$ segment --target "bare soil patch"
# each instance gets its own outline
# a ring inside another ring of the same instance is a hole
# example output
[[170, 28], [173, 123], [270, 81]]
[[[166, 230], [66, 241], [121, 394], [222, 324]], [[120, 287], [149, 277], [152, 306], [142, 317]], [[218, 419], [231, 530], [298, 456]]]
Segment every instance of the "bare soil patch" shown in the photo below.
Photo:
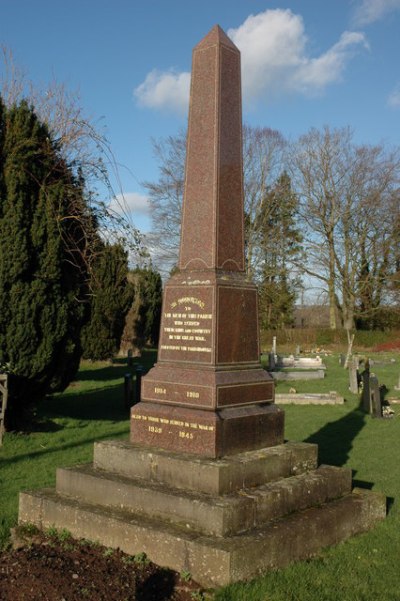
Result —
[[160, 567], [147, 560], [144, 554], [133, 557], [118, 550], [110, 549], [84, 541], [77, 541], [67, 536], [63, 539], [36, 534], [29, 539], [13, 543], [16, 548], [0, 553], [0, 601], [173, 601], [190, 601], [203, 598], [200, 586], [192, 581], [189, 574], [181, 574]]

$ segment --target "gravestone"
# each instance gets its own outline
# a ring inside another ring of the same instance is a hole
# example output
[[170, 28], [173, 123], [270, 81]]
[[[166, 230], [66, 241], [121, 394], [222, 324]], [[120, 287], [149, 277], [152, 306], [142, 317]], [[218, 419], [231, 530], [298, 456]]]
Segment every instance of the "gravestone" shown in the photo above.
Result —
[[367, 413], [371, 413], [371, 403], [370, 380], [370, 375], [369, 362], [367, 361], [364, 371], [361, 373], [362, 383], [362, 407]]
[[179, 271], [165, 286], [158, 363], [142, 379], [141, 401], [131, 409], [131, 441], [103, 441], [95, 444], [93, 464], [57, 470], [56, 489], [21, 493], [19, 522], [69, 529], [71, 534], [134, 554], [145, 552], [156, 564], [191, 573], [194, 580], [205, 586], [217, 586], [254, 577], [261, 572], [312, 556], [321, 549], [366, 530], [385, 516], [386, 502], [383, 495], [367, 490], [351, 490], [351, 469], [318, 465], [316, 444], [283, 442], [284, 412], [274, 404], [274, 382], [259, 363], [259, 352], [256, 287], [245, 277], [244, 266], [240, 52], [217, 25], [193, 50], [193, 61]]
[[271, 352], [269, 353], [268, 354], [268, 371], [272, 371], [275, 370], [276, 366], [275, 354]]
[[378, 418], [382, 418], [382, 412], [381, 393], [378, 378], [374, 375], [370, 375], [370, 409], [372, 416]]
[[358, 364], [354, 359], [350, 362], [349, 369], [349, 388], [350, 392], [354, 394], [358, 394], [359, 388], [358, 381], [359, 379], [357, 366]]

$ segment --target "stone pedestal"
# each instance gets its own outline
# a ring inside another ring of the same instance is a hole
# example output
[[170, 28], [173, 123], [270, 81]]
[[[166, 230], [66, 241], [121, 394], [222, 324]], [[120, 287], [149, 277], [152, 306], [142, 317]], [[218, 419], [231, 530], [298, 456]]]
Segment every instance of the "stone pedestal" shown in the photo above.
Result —
[[162, 315], [158, 362], [142, 380], [142, 402], [131, 409], [131, 442], [148, 444], [161, 448], [214, 457], [283, 443], [284, 413], [274, 405], [274, 389], [272, 377], [259, 365], [259, 353], [257, 308], [257, 289], [243, 275], [233, 272], [189, 272], [175, 275], [165, 287]]
[[206, 587], [224, 585], [233, 581], [250, 579], [262, 571], [279, 568], [293, 561], [310, 557], [326, 546], [336, 544], [357, 533], [365, 531], [386, 515], [386, 502], [383, 495], [363, 490], [351, 490], [351, 469], [326, 466], [317, 467], [317, 446], [312, 444], [288, 443], [261, 450], [242, 453], [220, 459], [209, 459], [116, 441], [95, 443], [93, 464], [57, 470], [56, 490], [45, 490], [23, 493], [20, 497], [19, 519], [21, 523], [32, 523], [43, 529], [50, 527], [66, 528], [76, 537], [97, 541], [107, 547], [118, 547], [130, 554], [146, 553], [157, 564], [167, 566], [180, 572], [189, 571], [195, 580]]

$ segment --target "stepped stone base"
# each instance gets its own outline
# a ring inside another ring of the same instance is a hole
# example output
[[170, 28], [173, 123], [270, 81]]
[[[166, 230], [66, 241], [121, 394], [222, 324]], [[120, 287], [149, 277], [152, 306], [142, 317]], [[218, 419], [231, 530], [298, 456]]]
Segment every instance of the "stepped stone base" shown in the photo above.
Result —
[[180, 571], [188, 570], [196, 581], [205, 586], [220, 586], [230, 582], [252, 578], [260, 572], [284, 566], [293, 561], [310, 557], [323, 548], [335, 544], [370, 528], [386, 515], [386, 500], [383, 495], [359, 489], [351, 490], [351, 473], [350, 469], [327, 466], [317, 467], [317, 445], [301, 443], [289, 443], [216, 460], [147, 448], [120, 441], [108, 441], [95, 444], [93, 464], [57, 470], [56, 489], [21, 493], [19, 521], [33, 523], [43, 529], [53, 526], [68, 529], [74, 536], [91, 539], [109, 547], [118, 547], [131, 554], [145, 552], [154, 563]]

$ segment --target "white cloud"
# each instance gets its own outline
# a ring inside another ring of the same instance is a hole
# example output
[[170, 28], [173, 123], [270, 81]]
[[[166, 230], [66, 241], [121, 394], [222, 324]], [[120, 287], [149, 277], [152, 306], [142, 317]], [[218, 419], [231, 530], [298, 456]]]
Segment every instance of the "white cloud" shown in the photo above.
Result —
[[341, 80], [343, 72], [356, 47], [362, 44], [365, 48], [369, 47], [363, 34], [355, 32], [344, 32], [341, 36], [340, 40], [325, 53], [319, 57], [312, 59], [304, 58], [303, 63], [297, 70], [293, 77], [291, 84], [294, 88], [302, 91], [306, 93], [314, 93], [320, 91], [328, 85]]
[[395, 109], [400, 108], [400, 84], [398, 84], [388, 97], [388, 101], [387, 102], [390, 107], [395, 108]]
[[361, 4], [356, 8], [354, 15], [354, 22], [356, 26], [364, 26], [377, 21], [383, 18], [389, 13], [400, 9], [400, 0], [362, 0]]
[[363, 33], [344, 32], [338, 42], [320, 56], [313, 58], [307, 55], [307, 38], [302, 17], [287, 10], [276, 9], [266, 11], [255, 16], [251, 15], [239, 28], [229, 30], [228, 34], [241, 51], [242, 57], [243, 89], [245, 97], [252, 101], [261, 96], [274, 95], [289, 91], [295, 91], [310, 94], [320, 92], [328, 85], [340, 80], [344, 70], [355, 49], [362, 45], [367, 46]]
[[[368, 46], [364, 34], [355, 32], [344, 32], [337, 43], [320, 56], [310, 57], [307, 53], [307, 38], [302, 17], [294, 14], [291, 10], [273, 9], [248, 17], [240, 27], [228, 30], [227, 34], [238, 47], [241, 52], [242, 64], [242, 84], [245, 101], [253, 102], [261, 98], [267, 99], [284, 93], [293, 92], [308, 94], [320, 93], [327, 86], [341, 80], [344, 70], [357, 48]], [[145, 81], [136, 88], [134, 93], [139, 105], [155, 109], [167, 109], [182, 112], [187, 110], [190, 84], [190, 74], [186, 72], [179, 73], [175, 71], [161, 72], [153, 70], [146, 77]]]
[[109, 206], [109, 210], [123, 217], [141, 215], [148, 215], [150, 211], [149, 198], [145, 195], [134, 192], [129, 193], [119, 194], [113, 198]]
[[190, 73], [186, 72], [179, 73], [175, 71], [161, 72], [153, 69], [146, 77], [143, 83], [134, 90], [134, 94], [137, 99], [140, 106], [158, 109], [160, 108], [174, 111], [180, 113], [184, 113], [187, 111], [190, 85]]

